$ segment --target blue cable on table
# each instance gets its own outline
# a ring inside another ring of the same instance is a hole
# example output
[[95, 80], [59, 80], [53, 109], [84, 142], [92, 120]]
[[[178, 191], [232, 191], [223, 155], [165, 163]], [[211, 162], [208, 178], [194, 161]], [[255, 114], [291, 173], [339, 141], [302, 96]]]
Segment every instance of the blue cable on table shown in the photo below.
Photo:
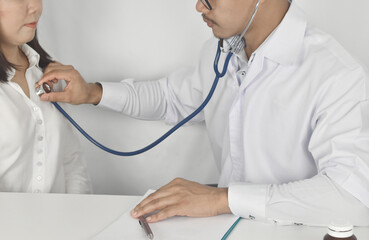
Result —
[[218, 64], [220, 56], [220, 43], [218, 43], [218, 48], [216, 56], [214, 60], [214, 70], [216, 74], [213, 84], [210, 91], [208, 95], [202, 104], [191, 114], [177, 124], [173, 127], [166, 133], [155, 141], [147, 146], [141, 149], [135, 151], [127, 152], [122, 152], [111, 149], [101, 144], [94, 139], [77, 124], [64, 110], [58, 103], [52, 102], [53, 105], [73, 124], [87, 139], [98, 147], [105, 151], [115, 155], [122, 156], [131, 156], [140, 154], [149, 150], [157, 145], [165, 139], [175, 131], [194, 117], [203, 110], [208, 103], [212, 96], [218, 83], [219, 79], [225, 75], [230, 59], [232, 55], [232, 52], [228, 53], [223, 67], [223, 71], [220, 73], [218, 70]]

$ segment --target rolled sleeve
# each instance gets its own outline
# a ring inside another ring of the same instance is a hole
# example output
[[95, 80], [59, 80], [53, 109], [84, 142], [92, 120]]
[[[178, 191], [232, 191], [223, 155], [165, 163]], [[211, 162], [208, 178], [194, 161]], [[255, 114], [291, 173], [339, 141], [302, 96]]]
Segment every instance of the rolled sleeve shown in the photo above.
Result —
[[229, 207], [234, 215], [241, 216], [241, 217], [254, 219], [255, 218], [265, 218], [266, 200], [266, 195], [268, 191], [269, 185], [263, 185], [244, 183], [231, 183], [228, 190], [228, 195]]

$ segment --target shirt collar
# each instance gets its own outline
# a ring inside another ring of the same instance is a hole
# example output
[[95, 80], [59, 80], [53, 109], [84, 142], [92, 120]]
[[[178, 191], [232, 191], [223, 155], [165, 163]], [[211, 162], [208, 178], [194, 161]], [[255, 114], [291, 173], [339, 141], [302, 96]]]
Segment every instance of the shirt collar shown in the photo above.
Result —
[[[39, 64], [40, 56], [37, 52], [28, 45], [26, 44], [24, 44], [19, 47], [26, 56], [29, 62], [29, 69], [35, 66], [38, 68], [39, 68]], [[9, 82], [14, 76], [15, 74], [15, 70], [14, 68], [10, 68], [8, 72], [8, 78]]]
[[284, 65], [290, 65], [296, 62], [301, 54], [306, 28], [307, 22], [304, 12], [292, 1], [288, 11], [282, 21], [276, 29], [271, 37], [267, 41], [264, 51], [264, 56], [274, 61]]
[[24, 44], [20, 46], [20, 48], [26, 56], [28, 58], [29, 64], [29, 68], [31, 68], [35, 66], [39, 67], [39, 65], [40, 55], [32, 48], [27, 44]]
[[15, 75], [15, 69], [14, 68], [10, 68], [7, 72], [8, 78], [8, 82], [9, 80], [10, 82], [11, 78], [12, 80]]

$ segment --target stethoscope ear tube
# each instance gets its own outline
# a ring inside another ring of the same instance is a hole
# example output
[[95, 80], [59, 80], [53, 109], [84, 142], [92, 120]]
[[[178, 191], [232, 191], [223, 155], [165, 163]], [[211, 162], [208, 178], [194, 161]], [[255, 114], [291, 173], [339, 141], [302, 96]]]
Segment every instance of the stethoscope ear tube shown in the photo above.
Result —
[[[226, 53], [229, 52], [238, 53], [241, 51], [243, 51], [246, 46], [246, 41], [244, 38], [244, 36], [249, 28], [254, 19], [259, 7], [260, 1], [261, 0], [257, 0], [257, 2], [255, 8], [251, 17], [243, 31], [240, 35], [236, 35], [228, 39], [221, 39], [221, 46], [222, 52]], [[223, 42], [227, 42], [227, 47], [226, 44]]]
[[220, 42], [219, 40], [216, 56], [214, 60], [214, 70], [216, 75], [214, 81], [210, 90], [206, 98], [202, 104], [192, 113], [173, 127], [167, 132], [165, 134], [149, 145], [141, 149], [134, 151], [128, 152], [124, 152], [116, 151], [112, 149], [106, 147], [98, 142], [94, 139], [88, 134], [70, 117], [58, 103], [52, 101], [52, 103], [71, 123], [77, 130], [91, 142], [98, 147], [103, 150], [112, 154], [120, 156], [131, 156], [140, 154], [149, 150], [157, 145], [165, 139], [175, 131], [189, 121], [203, 110], [210, 100], [215, 90], [219, 80], [221, 78], [226, 74], [229, 62], [233, 54], [232, 52], [229, 52], [226, 58], [221, 74], [218, 69], [218, 64], [221, 53]]

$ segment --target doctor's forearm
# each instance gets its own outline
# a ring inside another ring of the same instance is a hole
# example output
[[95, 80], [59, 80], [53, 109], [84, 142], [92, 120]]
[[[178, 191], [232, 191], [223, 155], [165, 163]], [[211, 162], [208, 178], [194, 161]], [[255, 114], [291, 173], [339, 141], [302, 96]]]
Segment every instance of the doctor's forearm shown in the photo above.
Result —
[[270, 188], [269, 195], [266, 206], [266, 218], [284, 222], [284, 220], [294, 223], [302, 223], [308, 225], [328, 225], [333, 221], [340, 219], [345, 219], [358, 226], [369, 226], [369, 209], [361, 202], [345, 190], [338, 184], [325, 175], [319, 174], [310, 179], [284, 184], [274, 185]]
[[254, 218], [261, 220], [274, 221], [280, 224], [293, 224], [295, 223], [316, 226], [322, 226], [329, 225], [331, 222], [341, 218], [349, 220], [353, 225], [366, 226], [369, 224], [369, 209], [358, 200], [340, 186], [333, 182], [325, 175], [319, 174], [310, 179], [282, 184], [262, 185], [237, 183], [230, 185], [229, 196], [230, 208], [235, 215], [253, 219]]
[[98, 106], [122, 113], [131, 117], [148, 120], [160, 120], [165, 117], [167, 105], [165, 99], [165, 95], [162, 89], [159, 81], [146, 81], [142, 82], [131, 79], [127, 79], [120, 82], [101, 82], [103, 93]]

